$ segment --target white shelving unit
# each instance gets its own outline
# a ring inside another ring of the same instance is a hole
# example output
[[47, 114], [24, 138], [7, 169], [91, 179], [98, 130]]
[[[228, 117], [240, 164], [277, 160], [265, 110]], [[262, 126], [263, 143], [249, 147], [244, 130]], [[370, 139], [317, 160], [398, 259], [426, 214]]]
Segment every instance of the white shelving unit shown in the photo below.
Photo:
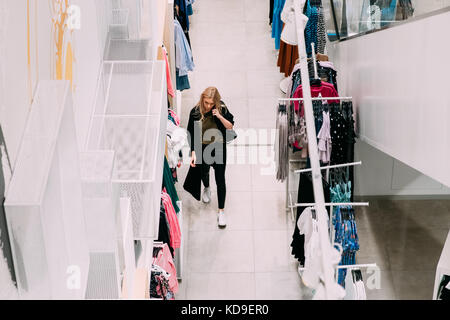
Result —
[[[161, 61], [106, 61], [98, 85], [96, 102], [88, 135], [87, 150], [111, 150], [115, 152], [115, 160], [111, 180], [114, 185], [118, 186], [120, 198], [129, 198], [133, 232], [133, 239], [141, 241], [142, 247], [141, 254], [136, 257], [136, 268], [150, 268], [153, 248], [153, 241], [158, 238], [159, 220], [164, 153], [165, 147], [167, 119], [168, 120], [165, 69], [165, 64]], [[133, 292], [137, 290], [131, 290], [127, 292]]]
[[83, 208], [79, 158], [70, 85], [69, 81], [41, 81], [38, 85], [29, 115], [18, 155], [15, 169], [6, 198], [5, 207], [16, 273], [20, 299], [84, 299], [90, 260]]
[[433, 300], [437, 300], [438, 298], [438, 294], [439, 286], [441, 282], [443, 276], [446, 275], [450, 276], [450, 232], [449, 232], [442, 252], [436, 270], [435, 282], [433, 296]]
[[[84, 152], [80, 153], [83, 198], [90, 257], [90, 265], [86, 295], [86, 299], [116, 299], [120, 298], [122, 272], [125, 268], [125, 263], [123, 245], [122, 226], [120, 213], [119, 190], [117, 185], [112, 184], [111, 178], [114, 165], [114, 151], [94, 151], [92, 152]], [[132, 238], [129, 243], [133, 244]]]

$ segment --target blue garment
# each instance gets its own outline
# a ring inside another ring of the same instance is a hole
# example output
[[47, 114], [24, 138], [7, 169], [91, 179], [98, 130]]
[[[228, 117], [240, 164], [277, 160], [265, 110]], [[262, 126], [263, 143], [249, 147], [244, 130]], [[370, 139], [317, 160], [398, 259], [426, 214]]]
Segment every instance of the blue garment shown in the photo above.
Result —
[[275, 0], [272, 27], [272, 36], [275, 40], [275, 49], [279, 49], [280, 48], [280, 44], [281, 34], [283, 26], [283, 22], [281, 19], [281, 12], [283, 11], [285, 3], [286, 0]]
[[176, 72], [176, 84], [177, 90], [182, 91], [188, 89], [190, 89], [190, 85], [188, 77], [188, 75], [183, 76], [179, 76], [179, 73], [177, 69]]
[[188, 3], [187, 1], [189, 0], [175, 0], [174, 3], [176, 5], [180, 8], [179, 9], [178, 19], [181, 25], [183, 30], [188, 31], [189, 31], [189, 20], [187, 8]]
[[385, 26], [389, 24], [393, 21], [395, 21], [395, 17], [397, 2], [397, 0], [392, 0], [389, 7], [383, 8], [381, 10], [381, 27]]
[[180, 24], [177, 20], [174, 20], [174, 31], [175, 53], [175, 63], [177, 71], [179, 71], [179, 76], [186, 76], [188, 73], [188, 71], [193, 71], [195, 66], [193, 60], [192, 53], [188, 42], [182, 28]]
[[318, 45], [317, 47], [318, 38], [317, 38], [319, 18], [319, 7], [311, 6], [309, 1], [307, 1], [306, 6], [306, 10], [305, 14], [308, 18], [307, 24], [305, 28], [305, 42], [307, 55], [310, 56], [312, 55], [312, 50], [311, 43], [315, 43], [316, 52]]
[[189, 3], [187, 6], [187, 12], [188, 16], [193, 15], [193, 11], [192, 4]]

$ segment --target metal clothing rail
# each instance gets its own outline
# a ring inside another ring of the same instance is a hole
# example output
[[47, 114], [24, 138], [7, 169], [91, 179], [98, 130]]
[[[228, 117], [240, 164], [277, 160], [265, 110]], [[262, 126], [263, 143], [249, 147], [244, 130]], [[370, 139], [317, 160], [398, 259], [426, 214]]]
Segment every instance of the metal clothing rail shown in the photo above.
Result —
[[[310, 99], [314, 101], [323, 100], [335, 100], [348, 101], [353, 100], [353, 97], [316, 97]], [[307, 99], [305, 98], [279, 98], [278, 101], [281, 102], [288, 102], [293, 101], [291, 102], [298, 101], [304, 101]]]
[[371, 263], [373, 264], [364, 264], [346, 265], [342, 265], [336, 266], [336, 269], [353, 269], [370, 268], [376, 268], [378, 267], [376, 263]]
[[[346, 265], [339, 265], [335, 266], [336, 271], [337, 270], [342, 269], [353, 269], [372, 268], [378, 268], [378, 267], [376, 263], [371, 263], [373, 264], [364, 264]], [[299, 271], [303, 271], [307, 269], [303, 267], [299, 267], [298, 269]]]
[[[325, 208], [326, 207], [343, 206], [365, 207], [369, 206], [369, 203], [367, 202], [361, 202], [357, 203], [353, 202], [350, 202], [346, 203], [324, 203]], [[292, 206], [293, 207], [313, 207], [317, 204], [315, 203], [298, 203]]]
[[[360, 161], [358, 162], [357, 162], [342, 164], [334, 165], [324, 166], [320, 168], [322, 170], [327, 169], [331, 169], [345, 167], [361, 165], [363, 163]], [[313, 170], [311, 169], [300, 169], [302, 170], [297, 170], [293, 172], [295, 173], [303, 173], [310, 172]]]

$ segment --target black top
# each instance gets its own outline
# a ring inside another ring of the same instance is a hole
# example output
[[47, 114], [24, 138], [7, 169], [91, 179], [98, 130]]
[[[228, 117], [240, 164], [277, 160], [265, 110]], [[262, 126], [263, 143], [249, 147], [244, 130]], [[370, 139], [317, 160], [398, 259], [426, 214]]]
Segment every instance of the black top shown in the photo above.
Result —
[[[189, 134], [188, 140], [191, 148], [191, 152], [195, 150], [195, 147], [200, 148], [202, 143], [201, 130], [198, 130], [197, 134], [199, 135], [197, 141], [195, 141], [194, 130], [196, 121], [198, 123], [201, 119], [201, 114], [199, 109], [196, 105], [191, 111], [189, 116], [189, 120], [187, 130]], [[234, 125], [234, 117], [226, 106], [224, 102], [221, 100], [222, 113], [223, 117]], [[216, 123], [218, 128], [222, 134], [224, 138], [224, 144], [226, 144], [226, 140], [225, 138], [227, 134], [227, 130], [221, 121], [217, 117], [213, 117]]]

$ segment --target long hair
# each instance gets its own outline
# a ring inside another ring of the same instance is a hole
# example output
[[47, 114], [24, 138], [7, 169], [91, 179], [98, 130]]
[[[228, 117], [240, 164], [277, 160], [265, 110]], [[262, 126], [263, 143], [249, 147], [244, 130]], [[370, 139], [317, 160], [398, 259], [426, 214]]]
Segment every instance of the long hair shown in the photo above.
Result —
[[213, 100], [215, 104], [215, 108], [219, 111], [220, 114], [222, 114], [222, 106], [220, 93], [216, 87], [207, 87], [203, 92], [200, 97], [200, 99], [196, 106], [199, 110], [201, 114], [201, 119], [203, 120], [204, 119], [204, 115], [207, 113], [204, 107], [204, 100], [207, 99], [211, 99]]

